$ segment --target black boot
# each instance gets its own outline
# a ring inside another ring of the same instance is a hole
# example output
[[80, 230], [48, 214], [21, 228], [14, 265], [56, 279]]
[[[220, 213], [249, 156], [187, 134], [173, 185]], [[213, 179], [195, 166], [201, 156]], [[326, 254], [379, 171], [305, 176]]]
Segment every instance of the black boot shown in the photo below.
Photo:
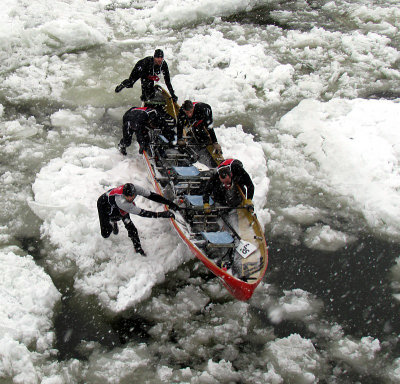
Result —
[[120, 143], [118, 146], [119, 151], [122, 155], [126, 156], [127, 155], [126, 148], [123, 144]]
[[141, 246], [139, 245], [140, 246], [135, 246], [135, 250], [137, 254], [138, 253], [144, 257], [146, 257], [147, 256]]
[[113, 224], [113, 234], [116, 235], [120, 232], [119, 231], [118, 225], [116, 221], [114, 221]]
[[125, 226], [128, 231], [128, 235], [132, 241], [135, 251], [143, 256], [147, 256], [142, 248], [136, 227], [134, 225], [130, 219], [123, 219], [125, 220], [124, 222]]

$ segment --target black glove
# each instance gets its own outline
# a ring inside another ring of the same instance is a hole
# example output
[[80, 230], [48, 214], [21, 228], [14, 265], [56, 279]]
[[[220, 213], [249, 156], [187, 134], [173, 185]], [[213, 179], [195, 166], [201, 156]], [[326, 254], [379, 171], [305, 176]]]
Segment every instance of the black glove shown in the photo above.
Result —
[[159, 218], [173, 218], [174, 220], [175, 216], [174, 213], [169, 211], [162, 211], [164, 212], [159, 212], [157, 216]]
[[172, 202], [168, 204], [169, 208], [175, 211], [179, 211], [180, 209], [180, 207], [176, 204], [173, 202]]
[[120, 84], [115, 88], [115, 92], [118, 93], [125, 87], [122, 83]]
[[178, 99], [178, 97], [174, 94], [172, 94], [171, 97], [173, 102], [176, 103]]

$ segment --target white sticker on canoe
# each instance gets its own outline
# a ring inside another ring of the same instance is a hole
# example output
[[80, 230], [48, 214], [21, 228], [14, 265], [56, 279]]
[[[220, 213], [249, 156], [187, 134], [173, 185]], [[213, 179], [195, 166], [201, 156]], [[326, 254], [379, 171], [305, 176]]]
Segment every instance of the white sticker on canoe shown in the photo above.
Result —
[[246, 258], [251, 255], [251, 254], [257, 250], [257, 247], [250, 243], [243, 240], [241, 240], [238, 247], [237, 246], [236, 251], [240, 254], [242, 258]]

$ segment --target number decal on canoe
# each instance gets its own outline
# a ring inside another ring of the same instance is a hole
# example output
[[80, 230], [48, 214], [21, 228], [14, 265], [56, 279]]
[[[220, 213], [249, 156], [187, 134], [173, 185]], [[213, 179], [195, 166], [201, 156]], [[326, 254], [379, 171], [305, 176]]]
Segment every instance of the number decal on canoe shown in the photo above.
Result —
[[249, 242], [248, 242], [241, 240], [238, 247], [237, 246], [236, 250], [240, 255], [242, 258], [246, 258], [251, 255], [251, 254], [257, 250], [257, 247], [252, 244]]

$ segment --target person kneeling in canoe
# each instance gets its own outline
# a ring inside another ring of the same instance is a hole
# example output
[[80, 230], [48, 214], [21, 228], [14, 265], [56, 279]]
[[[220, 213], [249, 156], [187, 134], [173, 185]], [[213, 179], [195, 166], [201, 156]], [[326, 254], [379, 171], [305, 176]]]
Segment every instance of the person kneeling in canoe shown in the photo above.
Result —
[[218, 142], [212, 125], [213, 123], [212, 109], [208, 104], [200, 102], [193, 102], [189, 100], [185, 100], [178, 113], [177, 130], [177, 143], [180, 147], [185, 146], [185, 142], [183, 138], [183, 128], [186, 126], [190, 127], [195, 138], [199, 143], [205, 145], [212, 144], [216, 154], [222, 154], [221, 146]]
[[208, 181], [204, 189], [203, 195], [204, 213], [211, 213], [211, 208], [209, 202], [209, 198], [211, 195], [215, 202], [228, 207], [236, 207], [241, 204], [252, 212], [254, 208], [252, 200], [254, 195], [254, 185], [249, 175], [245, 170], [241, 161], [234, 159], [227, 159], [218, 165], [217, 171]]
[[178, 210], [179, 208], [175, 203], [167, 199], [162, 196], [147, 190], [140, 186], [128, 183], [112, 189], [111, 189], [100, 196], [97, 202], [101, 233], [104, 238], [108, 238], [112, 232], [118, 235], [118, 228], [117, 221], [122, 220], [134, 245], [135, 251], [145, 257], [146, 255], [142, 248], [137, 229], [131, 220], [129, 213], [144, 217], [151, 218], [175, 218], [174, 213], [167, 211], [157, 212], [149, 211], [139, 208], [134, 202], [137, 195], [142, 196], [150, 200], [163, 204], [168, 205], [170, 209]]
[[[139, 153], [142, 154], [144, 150], [148, 147], [150, 139], [149, 132], [150, 129], [160, 128], [162, 133], [170, 143], [174, 140], [174, 119], [171, 117], [168, 118], [166, 114], [149, 107], [132, 107], [123, 115], [123, 137], [120, 141], [118, 147], [119, 150], [122, 155], [127, 155], [126, 148], [131, 145], [133, 132], [135, 133], [139, 147]], [[171, 125], [169, 120], [173, 121]]]

